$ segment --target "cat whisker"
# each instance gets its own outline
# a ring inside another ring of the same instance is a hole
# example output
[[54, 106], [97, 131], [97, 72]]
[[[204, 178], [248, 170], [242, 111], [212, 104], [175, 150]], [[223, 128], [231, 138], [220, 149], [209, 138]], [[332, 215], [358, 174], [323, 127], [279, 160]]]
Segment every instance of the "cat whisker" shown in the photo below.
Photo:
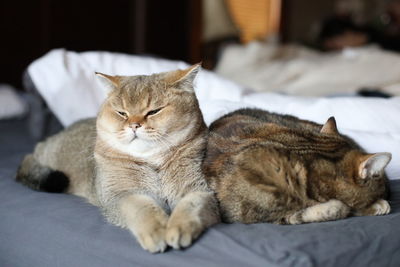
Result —
[[156, 133], [158, 134], [153, 136], [154, 140], [154, 142], [160, 143], [162, 145], [167, 148], [171, 147], [173, 144], [167, 139], [163, 136], [158, 133]]

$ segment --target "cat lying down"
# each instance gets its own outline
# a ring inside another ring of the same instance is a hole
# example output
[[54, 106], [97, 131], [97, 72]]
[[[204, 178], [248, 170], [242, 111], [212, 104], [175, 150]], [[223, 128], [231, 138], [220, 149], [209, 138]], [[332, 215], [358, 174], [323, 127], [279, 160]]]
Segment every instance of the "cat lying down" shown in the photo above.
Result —
[[78, 122], [56, 135], [37, 145], [33, 153], [25, 157], [18, 172], [16, 179], [31, 188], [50, 192], [66, 192], [87, 198], [92, 204], [99, 206], [107, 219], [112, 223], [129, 229], [143, 248], [151, 252], [163, 252], [168, 245], [176, 249], [189, 246], [207, 227], [219, 222], [220, 218], [214, 194], [209, 188], [202, 172], [201, 165], [204, 155], [208, 131], [203, 119], [193, 88], [193, 81], [199, 69], [198, 64], [188, 69], [156, 74], [148, 76], [111, 76], [99, 74], [112, 89], [103, 104], [96, 120], [90, 119]]
[[351, 215], [359, 216], [366, 215], [381, 215], [390, 213], [390, 206], [384, 198], [388, 195], [387, 180], [384, 170], [391, 159], [391, 153], [366, 154], [350, 139], [338, 133], [335, 120], [331, 118], [323, 125], [301, 120], [295, 117], [275, 114], [256, 109], [241, 109], [226, 115], [211, 124], [206, 157], [203, 167], [209, 184], [215, 192], [220, 205], [220, 210], [223, 221], [248, 223], [269, 222], [280, 224], [295, 224], [342, 219]]
[[163, 252], [168, 245], [176, 249], [189, 246], [206, 228], [220, 221], [220, 210], [224, 221], [249, 223], [266, 222], [293, 224], [340, 219], [351, 215], [377, 215], [389, 213], [390, 208], [385, 198], [386, 190], [384, 170], [391, 157], [389, 153], [365, 154], [351, 140], [337, 133], [335, 122], [332, 118], [323, 126], [292, 117], [273, 114], [259, 110], [240, 110], [227, 115], [214, 122], [209, 137], [193, 88], [193, 81], [200, 66], [194, 66], [188, 69], [143, 76], [111, 76], [99, 74], [112, 89], [101, 108], [97, 118], [80, 121], [37, 145], [33, 153], [26, 156], [22, 162], [17, 174], [16, 180], [34, 189], [50, 192], [65, 192], [86, 198], [90, 203], [99, 206], [106, 218], [112, 223], [129, 229], [143, 248], [151, 252]]

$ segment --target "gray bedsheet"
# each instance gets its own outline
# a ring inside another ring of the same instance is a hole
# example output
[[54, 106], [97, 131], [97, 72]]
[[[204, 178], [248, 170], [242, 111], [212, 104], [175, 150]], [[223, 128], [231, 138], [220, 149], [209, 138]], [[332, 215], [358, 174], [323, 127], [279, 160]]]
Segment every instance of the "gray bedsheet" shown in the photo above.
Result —
[[34, 143], [26, 137], [23, 121], [15, 122], [0, 122], [0, 266], [121, 266], [311, 266], [400, 266], [400, 181], [391, 182], [392, 193], [391, 204], [393, 212], [388, 216], [351, 218], [340, 221], [293, 226], [283, 226], [268, 224], [245, 225], [241, 224], [220, 224], [210, 229], [191, 247], [182, 251], [170, 250], [162, 254], [153, 255], [141, 249], [129, 232], [109, 224], [105, 222], [98, 209], [76, 196], [35, 192], [14, 182], [13, 178], [19, 162], [23, 154], [31, 150]]

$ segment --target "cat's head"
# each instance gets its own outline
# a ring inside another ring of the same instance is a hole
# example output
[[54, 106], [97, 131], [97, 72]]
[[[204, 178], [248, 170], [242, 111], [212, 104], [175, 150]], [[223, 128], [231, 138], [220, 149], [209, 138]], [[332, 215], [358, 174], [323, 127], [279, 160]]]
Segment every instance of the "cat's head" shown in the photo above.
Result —
[[387, 187], [385, 170], [391, 159], [391, 154], [386, 152], [378, 153], [366, 153], [348, 137], [341, 135], [337, 129], [335, 120], [332, 116], [322, 127], [320, 131], [326, 138], [324, 142], [329, 143], [330, 139], [338, 146], [333, 150], [335, 151], [331, 160], [325, 157], [317, 160], [313, 170], [318, 170], [316, 176], [325, 184], [319, 188], [335, 198], [340, 200], [356, 210], [364, 208], [378, 200], [387, 197], [388, 188]]
[[371, 179], [379, 179], [384, 177], [385, 169], [391, 159], [391, 153], [383, 152], [382, 153], [368, 154], [363, 152], [357, 147], [355, 147], [352, 140], [340, 134], [337, 128], [336, 121], [334, 117], [330, 117], [325, 124], [321, 128], [320, 132], [324, 134], [337, 136], [341, 138], [344, 142], [348, 144], [347, 146], [349, 149], [345, 155], [342, 160], [342, 164], [350, 167], [347, 172], [346, 176], [353, 176], [353, 178], [357, 180], [361, 180], [365, 181]]
[[191, 132], [202, 127], [204, 123], [194, 91], [193, 82], [200, 68], [198, 64], [187, 69], [149, 75], [129, 76], [113, 76], [97, 73], [111, 89], [107, 98], [100, 109], [97, 120], [97, 127], [98, 135], [113, 146], [117, 148], [128, 152], [132, 149], [138, 151], [156, 147], [175, 146], [177, 142], [184, 140]]
[[330, 185], [332, 189], [335, 188], [335, 192], [334, 196], [355, 210], [362, 209], [371, 205], [380, 199], [384, 199], [388, 197], [389, 187], [388, 189], [387, 178], [385, 172], [386, 167], [391, 159], [391, 154], [387, 152], [370, 154], [365, 153], [359, 150], [353, 149], [348, 152], [336, 167], [336, 175], [335, 179], [332, 179]]

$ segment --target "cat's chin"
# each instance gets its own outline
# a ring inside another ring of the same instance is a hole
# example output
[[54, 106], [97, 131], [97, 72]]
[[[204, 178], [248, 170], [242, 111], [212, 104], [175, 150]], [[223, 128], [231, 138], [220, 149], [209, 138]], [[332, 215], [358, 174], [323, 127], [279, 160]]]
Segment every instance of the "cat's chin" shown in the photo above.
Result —
[[121, 141], [121, 143], [126, 144], [131, 144], [131, 143], [140, 141], [141, 142], [146, 142], [154, 144], [155, 140], [154, 140], [150, 138], [144, 134], [137, 132], [138, 133], [133, 133], [125, 139]]
[[161, 146], [152, 140], [149, 140], [140, 136], [136, 135], [131, 139], [127, 140], [128, 139], [122, 140], [116, 140], [109, 142], [114, 148], [120, 151], [133, 156], [139, 156], [137, 157], [146, 156], [151, 153], [154, 152], [160, 152], [161, 148]]
[[135, 134], [134, 134], [130, 137], [129, 138], [127, 141], [128, 144], [133, 142], [134, 141], [138, 139], [137, 135]]

